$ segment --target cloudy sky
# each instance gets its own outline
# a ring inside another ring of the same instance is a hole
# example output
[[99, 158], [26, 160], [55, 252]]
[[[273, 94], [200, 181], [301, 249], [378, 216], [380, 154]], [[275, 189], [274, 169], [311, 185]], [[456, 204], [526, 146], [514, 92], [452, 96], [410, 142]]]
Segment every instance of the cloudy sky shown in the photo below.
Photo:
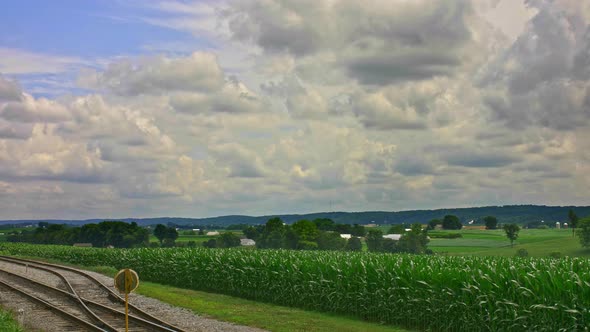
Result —
[[147, 1], [7, 0], [0, 7], [0, 219], [176, 216], [199, 217], [232, 214], [300, 213], [322, 211], [399, 210], [508, 204], [589, 205], [590, 177], [590, 0], [327, 0]]

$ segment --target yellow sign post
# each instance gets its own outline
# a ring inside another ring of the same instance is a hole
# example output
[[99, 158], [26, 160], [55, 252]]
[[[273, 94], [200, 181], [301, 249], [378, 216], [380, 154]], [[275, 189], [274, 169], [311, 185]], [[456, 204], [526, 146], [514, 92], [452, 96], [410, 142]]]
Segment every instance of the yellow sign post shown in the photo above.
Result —
[[134, 271], [130, 269], [123, 269], [116, 274], [114, 278], [114, 287], [121, 293], [125, 293], [125, 331], [128, 332], [128, 295], [138, 287], [139, 283], [139, 279], [138, 274]]

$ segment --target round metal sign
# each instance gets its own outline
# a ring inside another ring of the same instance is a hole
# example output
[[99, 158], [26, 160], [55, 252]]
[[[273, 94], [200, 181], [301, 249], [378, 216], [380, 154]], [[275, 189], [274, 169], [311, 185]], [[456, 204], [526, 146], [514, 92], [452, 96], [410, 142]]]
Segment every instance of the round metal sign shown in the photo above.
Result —
[[130, 269], [123, 269], [116, 274], [114, 278], [114, 285], [117, 290], [121, 293], [129, 294], [137, 288], [139, 284], [139, 279], [138, 274], [134, 271]]

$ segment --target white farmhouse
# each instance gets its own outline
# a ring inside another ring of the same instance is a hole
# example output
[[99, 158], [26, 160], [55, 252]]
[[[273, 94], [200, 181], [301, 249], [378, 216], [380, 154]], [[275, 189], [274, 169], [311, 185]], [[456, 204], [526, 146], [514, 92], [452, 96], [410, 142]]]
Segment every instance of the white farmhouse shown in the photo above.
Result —
[[340, 234], [340, 237], [345, 239], [349, 239], [353, 236], [350, 234]]
[[401, 234], [386, 234], [388, 235], [383, 235], [383, 238], [387, 239], [391, 239], [395, 241], [399, 241], [402, 236]]

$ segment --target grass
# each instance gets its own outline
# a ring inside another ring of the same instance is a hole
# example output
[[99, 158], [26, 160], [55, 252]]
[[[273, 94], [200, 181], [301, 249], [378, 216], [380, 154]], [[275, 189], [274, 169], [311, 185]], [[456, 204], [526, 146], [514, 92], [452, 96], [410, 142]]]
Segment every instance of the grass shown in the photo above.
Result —
[[[203, 242], [205, 242], [211, 239], [215, 239], [219, 237], [219, 236], [196, 235], [189, 235], [179, 234], [179, 236], [176, 240], [176, 242], [187, 242], [192, 241], [196, 242], [198, 246], [201, 246]], [[154, 235], [150, 235], [149, 241], [152, 242], [158, 242], [158, 240]], [[230, 231], [233, 233], [239, 236], [243, 236], [243, 233], [240, 231]], [[215, 230], [221, 233], [226, 232], [228, 232], [224, 230]], [[182, 231], [178, 232], [182, 234]]]
[[395, 332], [408, 331], [393, 327], [365, 322], [357, 319], [280, 306], [247, 300], [230, 296], [166, 286], [143, 281], [138, 289], [139, 294], [155, 298], [173, 305], [189, 309], [198, 314], [224, 321], [280, 332], [309, 331], [334, 331], [353, 332], [358, 331]]
[[560, 252], [562, 256], [581, 257], [590, 257], [590, 250], [582, 248], [577, 237], [573, 237], [571, 230], [563, 229], [522, 229], [519, 234], [519, 238], [515, 242], [512, 248], [503, 230], [478, 230], [440, 231], [431, 231], [431, 233], [458, 233], [462, 234], [462, 238], [452, 239], [432, 239], [428, 246], [436, 253], [443, 253], [454, 255], [495, 256], [514, 256], [518, 249], [526, 249], [531, 257], [545, 257], [554, 252]]
[[0, 331], [7, 332], [23, 332], [24, 330], [17, 322], [14, 317], [12, 313], [12, 312], [0, 308]]
[[[157, 299], [175, 306], [188, 309], [198, 315], [236, 324], [265, 329], [278, 332], [290, 332], [301, 331], [316, 332], [331, 331], [354, 332], [358, 331], [375, 332], [409, 332], [409, 330], [367, 322], [358, 319], [310, 311], [247, 300], [231, 296], [167, 286], [150, 282], [141, 281], [136, 293]], [[107, 266], [82, 266], [51, 259], [41, 259], [32, 257], [25, 258], [36, 259], [53, 263], [65, 265], [97, 272], [110, 277], [114, 276], [118, 272], [115, 268]], [[0, 315], [0, 331], [19, 332], [24, 330], [12, 330], [3, 328]]]

